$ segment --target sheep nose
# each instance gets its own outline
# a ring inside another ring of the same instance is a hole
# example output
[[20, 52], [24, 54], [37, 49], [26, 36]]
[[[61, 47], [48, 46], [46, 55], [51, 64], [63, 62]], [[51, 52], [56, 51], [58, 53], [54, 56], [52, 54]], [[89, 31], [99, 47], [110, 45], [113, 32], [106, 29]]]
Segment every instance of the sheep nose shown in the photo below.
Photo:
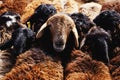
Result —
[[62, 47], [64, 44], [65, 43], [61, 40], [56, 42], [55, 41], [55, 45], [58, 47]]

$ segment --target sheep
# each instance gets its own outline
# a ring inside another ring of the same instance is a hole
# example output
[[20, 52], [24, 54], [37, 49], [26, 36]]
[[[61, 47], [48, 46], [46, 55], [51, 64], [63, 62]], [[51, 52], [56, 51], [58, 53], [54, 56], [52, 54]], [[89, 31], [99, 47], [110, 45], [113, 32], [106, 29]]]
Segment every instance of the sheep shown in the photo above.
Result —
[[62, 63], [63, 61], [62, 65], [64, 65], [64, 67], [69, 59], [69, 54], [74, 48], [78, 48], [79, 47], [79, 43], [78, 38], [79, 38], [77, 30], [75, 26], [75, 24], [71, 17], [66, 14], [62, 13], [58, 13], [54, 15], [49, 18], [46, 22], [46, 23], [43, 24], [36, 35], [36, 37], [38, 40], [38, 44], [39, 44], [38, 46], [48, 52], [55, 53], [61, 55], [62, 61], [63, 59]]
[[119, 14], [120, 12], [120, 1], [118, 0], [111, 0], [113, 1], [109, 1], [102, 3], [102, 11], [107, 10], [114, 10], [118, 12]]
[[24, 10], [23, 8], [23, 14], [21, 16], [21, 22], [24, 23], [28, 20], [31, 15], [33, 15], [35, 10], [39, 5], [44, 4], [52, 4], [51, 1], [47, 0], [42, 1], [44, 0], [32, 0], [25, 8]]
[[13, 27], [17, 22], [20, 22], [20, 15], [17, 13], [9, 11], [6, 12], [0, 15], [0, 29], [3, 29], [3, 27], [9, 28], [8, 29]]
[[15, 24], [18, 22], [20, 22], [20, 15], [17, 13], [8, 11], [0, 15], [0, 37], [1, 35], [0, 41], [0, 45], [5, 43], [5, 42], [11, 38], [12, 30], [12, 28], [15, 28]]
[[81, 41], [85, 35], [86, 35], [90, 28], [94, 26], [94, 23], [91, 21], [90, 20], [87, 16], [81, 13], [72, 13], [74, 14], [70, 14], [70, 16], [74, 21], [79, 35], [79, 42], [81, 42]]
[[92, 22], [94, 18], [98, 15], [99, 15], [100, 12], [102, 8], [102, 5], [98, 3], [92, 2], [88, 3], [87, 3], [80, 6], [79, 11], [80, 12], [88, 16], [89, 17]]
[[[97, 26], [93, 27], [89, 30], [87, 34], [83, 39], [81, 42], [80, 47], [81, 50], [83, 46], [87, 46], [87, 49], [90, 51], [88, 52], [92, 57], [92, 58], [97, 60], [100, 61], [104, 62], [105, 64], [109, 64], [109, 46], [111, 42], [111, 35], [103, 29], [99, 27], [95, 27]], [[90, 52], [91, 50], [91, 54]]]
[[42, 4], [36, 8], [33, 15], [26, 21], [27, 27], [31, 28], [33, 31], [37, 33], [37, 32], [40, 27], [41, 25], [42, 27], [42, 24], [46, 22], [48, 18], [56, 13], [57, 13], [57, 11], [53, 5], [49, 4]]
[[99, 61], [93, 60], [88, 54], [84, 53], [80, 50], [73, 50], [71, 54], [71, 59], [67, 65], [67, 67], [65, 69], [65, 80], [112, 80], [110, 75], [108, 67], [103, 63]]
[[30, 48], [31, 44], [30, 44], [34, 38], [35, 34], [33, 31], [27, 28], [26, 27], [25, 25], [21, 24], [20, 17], [20, 15], [16, 13], [12, 12], [8, 12], [10, 11], [3, 13], [0, 17], [0, 27], [1, 31], [3, 29], [7, 29], [5, 30], [9, 32], [7, 33], [11, 33], [12, 37], [8, 40], [7, 40], [2, 44], [0, 45], [0, 49], [3, 50], [8, 49], [6, 48], [11, 48], [12, 44], [14, 47], [14, 52], [12, 52], [16, 55], [18, 55], [18, 54], [23, 52], [25, 50]]
[[[36, 35], [36, 37], [39, 41], [39, 42], [38, 46], [35, 46], [34, 50], [33, 48], [27, 51], [26, 52], [19, 55], [16, 61], [16, 64], [10, 72], [5, 76], [4, 80], [11, 79], [17, 80], [23, 78], [21, 79], [50, 79], [63, 80], [63, 70], [66, 64], [69, 59], [69, 54], [72, 49], [70, 45], [78, 47], [79, 45], [78, 39], [78, 35], [74, 22], [71, 17], [70, 17], [66, 14], [62, 13], [58, 13], [50, 17], [41, 27]], [[75, 38], [75, 41], [72, 41], [73, 38]], [[45, 67], [43, 66], [47, 64], [47, 67]], [[42, 40], [40, 39], [43, 39], [43, 42], [41, 42]], [[47, 56], [48, 54], [48, 60], [47, 58], [46, 54]], [[24, 76], [22, 77], [21, 76], [24, 74]], [[19, 74], [19, 75], [16, 74], [20, 73]], [[48, 33], [50, 34], [45, 34]], [[73, 43], [75, 42], [76, 44]], [[71, 33], [72, 32], [74, 33]], [[45, 44], [44, 43], [45, 41]], [[75, 45], [72, 45], [73, 44]], [[44, 47], [45, 46], [45, 49]], [[67, 49], [68, 48], [70, 49]], [[24, 56], [21, 56], [22, 55]], [[27, 58], [29, 59], [26, 59]], [[59, 62], [61, 63], [58, 63]]]
[[17, 23], [19, 24], [15, 27], [17, 28], [13, 30], [15, 31], [13, 31], [11, 39], [7, 41], [3, 44], [0, 46], [0, 49], [3, 50], [8, 49], [6, 48], [11, 48], [13, 45], [13, 52], [12, 53], [17, 56], [21, 53], [27, 50], [31, 47], [33, 42], [35, 38], [35, 34], [31, 29], [23, 27], [24, 26], [20, 23]]
[[56, 14], [50, 17], [46, 22], [47, 23], [44, 23], [38, 31], [37, 35], [36, 33], [36, 38], [40, 38], [42, 36], [44, 29], [45, 29], [49, 26], [51, 34], [52, 34], [52, 37], [53, 47], [55, 51], [60, 52], [64, 50], [66, 46], [65, 47], [67, 40], [67, 39], [71, 31], [72, 31], [75, 38], [75, 46], [78, 47], [79, 47], [78, 36], [77, 30], [75, 26], [74, 22], [71, 17], [70, 17], [67, 15], [63, 13], [60, 13]]
[[103, 11], [93, 20], [95, 24], [96, 23], [97, 26], [99, 26], [104, 29], [111, 34], [112, 40], [112, 46], [110, 46], [114, 49], [116, 47], [120, 47], [120, 34], [119, 36], [120, 32], [120, 24], [119, 26], [120, 22], [120, 14], [117, 12], [113, 10], [104, 10], [106, 11]]
[[19, 80], [23, 79], [28, 80], [40, 80], [38, 79], [42, 80], [40, 79], [45, 80], [63, 80], [63, 68], [61, 64], [61, 62], [59, 58], [60, 57], [56, 55], [56, 58], [55, 56], [53, 57], [52, 57], [40, 49], [38, 48], [33, 48], [29, 50], [24, 53], [20, 54], [17, 58], [16, 63], [15, 65], [9, 73], [6, 73], [5, 77], [3, 77], [3, 80]]

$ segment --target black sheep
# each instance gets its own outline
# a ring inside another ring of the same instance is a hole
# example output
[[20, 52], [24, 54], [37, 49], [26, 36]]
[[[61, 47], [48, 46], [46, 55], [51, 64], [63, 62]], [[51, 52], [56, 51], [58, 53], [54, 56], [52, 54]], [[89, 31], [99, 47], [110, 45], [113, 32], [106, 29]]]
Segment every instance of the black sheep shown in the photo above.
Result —
[[106, 10], [102, 12], [93, 20], [95, 22], [97, 26], [99, 26], [104, 29], [111, 34], [112, 38], [112, 47], [114, 48], [118, 46], [120, 47], [120, 24], [119, 26], [120, 22], [120, 14], [117, 12], [113, 10]]
[[12, 34], [12, 38], [4, 43], [4, 45], [3, 43], [0, 47], [1, 50], [4, 50], [8, 48], [12, 48], [10, 47], [13, 46], [13, 52], [15, 56], [16, 54], [16, 56], [21, 53], [29, 49], [32, 45], [33, 40], [35, 39], [35, 35], [33, 31], [32, 30], [28, 28], [24, 28], [20, 26], [20, 27], [15, 30]]
[[94, 24], [93, 24], [87, 16], [81, 13], [74, 13], [70, 15], [73, 20], [74, 20], [78, 33], [80, 38], [79, 37], [80, 41], [81, 41], [81, 40], [84, 36], [89, 30], [92, 26], [93, 27]]
[[9, 12], [6, 12], [1, 15], [0, 16], [0, 30], [6, 29], [6, 32], [10, 32], [12, 35], [11, 39], [10, 39], [6, 41], [2, 44], [0, 45], [0, 49], [3, 50], [8, 49], [6, 48], [11, 48], [13, 45], [13, 52], [15, 55], [19, 55], [18, 54], [23, 52], [31, 47], [33, 39], [34, 39], [35, 35], [35, 33], [31, 30], [29, 29], [24, 25], [20, 23], [20, 15], [16, 13], [8, 11]]
[[4, 13], [0, 15], [0, 45], [5, 43], [5, 42], [11, 38], [11, 35], [13, 31], [13, 29], [17, 28], [17, 24], [16, 26], [17, 22], [20, 22], [20, 15], [17, 13], [9, 11], [5, 12]]
[[0, 30], [2, 30], [4, 28], [8, 29], [6, 30], [11, 30], [12, 29], [16, 27], [14, 27], [18, 21], [19, 23], [20, 21], [20, 15], [14, 12], [13, 12], [8, 11], [0, 15]]
[[109, 51], [109, 44], [111, 40], [111, 35], [104, 30], [104, 29], [97, 27], [92, 27], [88, 32], [84, 39], [82, 40], [80, 48], [84, 47], [82, 46], [85, 45], [83, 46], [87, 45], [87, 47], [90, 52], [88, 53], [92, 52], [91, 53], [92, 58], [97, 60], [102, 61], [107, 64], [108, 62], [109, 64], [109, 53], [108, 55]]
[[53, 5], [49, 4], [42, 4], [36, 8], [34, 13], [26, 22], [27, 26], [31, 28], [33, 31], [37, 33], [38, 29], [39, 31], [40, 25], [41, 27], [43, 23], [45, 23], [50, 16], [55, 14], [56, 12], [57, 14], [57, 11]]

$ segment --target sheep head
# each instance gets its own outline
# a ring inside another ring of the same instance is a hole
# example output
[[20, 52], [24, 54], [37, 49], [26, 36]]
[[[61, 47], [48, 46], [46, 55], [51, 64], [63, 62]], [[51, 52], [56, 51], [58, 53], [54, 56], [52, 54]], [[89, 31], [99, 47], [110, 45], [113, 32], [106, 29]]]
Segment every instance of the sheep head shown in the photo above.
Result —
[[8, 12], [10, 11], [6, 12], [1, 15], [0, 16], [0, 30], [2, 30], [4, 28], [10, 29], [14, 27], [12, 26], [15, 26], [17, 22], [20, 22], [20, 15], [16, 13], [12, 12]]
[[57, 14], [56, 14], [50, 17], [46, 22], [46, 23], [43, 24], [39, 30], [36, 36], [36, 38], [40, 38], [42, 35], [44, 29], [48, 26], [51, 26], [49, 28], [52, 35], [53, 47], [57, 52], [60, 52], [64, 50], [66, 45], [67, 39], [71, 31], [72, 31], [75, 37], [75, 44], [77, 48], [79, 45], [78, 39], [78, 35], [76, 27], [74, 22], [68, 15], [60, 13], [59, 13]]
[[86, 36], [81, 42], [80, 48], [81, 48], [85, 45], [87, 45], [92, 53], [92, 56], [93, 58], [104, 62], [107, 63], [109, 62], [108, 49], [108, 44], [111, 40], [111, 35], [105, 31], [105, 30], [99, 27], [92, 27], [88, 32]]
[[97, 26], [99, 26], [107, 31], [111, 32], [112, 33], [116, 33], [116, 30], [117, 32], [120, 28], [119, 29], [120, 19], [120, 15], [117, 11], [111, 10], [106, 10], [102, 11], [93, 21], [94, 21], [94, 24], [95, 22]]
[[88, 16], [91, 20], [92, 22], [93, 20], [100, 12], [102, 8], [102, 5], [98, 3], [92, 2], [88, 3], [87, 3], [80, 6], [79, 11], [80, 12]]

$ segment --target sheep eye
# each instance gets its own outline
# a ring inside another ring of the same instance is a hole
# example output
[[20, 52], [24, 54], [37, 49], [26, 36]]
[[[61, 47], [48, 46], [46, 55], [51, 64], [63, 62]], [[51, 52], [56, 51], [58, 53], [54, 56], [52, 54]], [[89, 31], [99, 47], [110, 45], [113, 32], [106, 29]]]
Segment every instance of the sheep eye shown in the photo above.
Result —
[[70, 28], [71, 29], [72, 29], [71, 25]]
[[91, 7], [91, 9], [95, 9], [95, 7]]

